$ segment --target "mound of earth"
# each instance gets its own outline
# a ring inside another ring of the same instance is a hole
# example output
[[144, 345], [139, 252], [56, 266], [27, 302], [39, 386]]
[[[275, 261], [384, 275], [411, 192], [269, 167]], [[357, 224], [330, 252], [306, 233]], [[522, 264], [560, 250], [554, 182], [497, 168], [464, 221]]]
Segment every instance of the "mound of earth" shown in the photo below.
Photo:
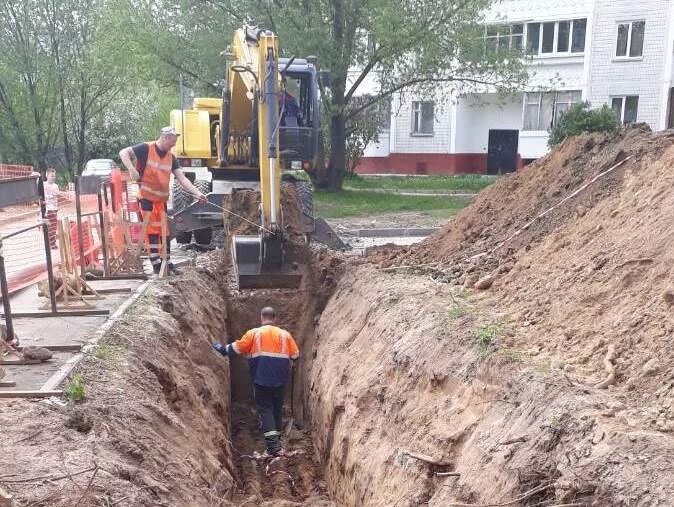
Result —
[[[643, 505], [660, 505], [671, 501], [672, 493], [662, 483], [671, 471], [662, 462], [673, 460], [674, 396], [673, 360], [674, 250], [670, 232], [674, 226], [674, 135], [670, 132], [653, 134], [645, 126], [634, 126], [614, 138], [602, 135], [586, 135], [571, 139], [542, 159], [487, 189], [441, 231], [413, 248], [379, 248], [367, 258], [394, 276], [411, 271], [456, 286], [449, 311], [451, 321], [472, 330], [465, 339], [489, 357], [504, 357], [515, 364], [515, 370], [534, 365], [553, 388], [542, 396], [549, 408], [561, 401], [553, 426], [566, 416], [575, 430], [560, 422], [566, 454], [571, 446], [587, 447], [583, 474], [576, 470], [562, 480], [565, 469], [579, 464], [572, 451], [565, 464], [557, 460], [546, 480], [555, 480], [555, 500], [581, 499], [592, 505], [631, 505], [643, 496]], [[489, 374], [487, 384], [507, 382], [509, 395], [531, 391], [522, 378], [515, 380], [504, 370], [497, 381]], [[570, 495], [560, 491], [574, 481], [585, 485]], [[589, 399], [601, 410], [590, 416], [585, 410]], [[490, 500], [494, 498], [473, 492], [466, 499]], [[650, 476], [652, 490], [639, 476]], [[450, 332], [453, 344], [462, 331]], [[599, 393], [609, 391], [609, 396], [597, 402]], [[470, 448], [461, 459], [469, 457], [476, 451]], [[435, 354], [451, 352], [448, 345]], [[560, 441], [550, 447], [559, 452]], [[450, 374], [452, 389], [457, 376]], [[485, 409], [491, 416], [499, 410]], [[476, 444], [472, 430], [469, 442]]]
[[347, 505], [591, 505], [595, 506], [668, 505], [674, 497], [670, 463], [674, 462], [674, 386], [671, 336], [674, 331], [671, 231], [674, 219], [673, 135], [652, 133], [638, 125], [613, 138], [593, 134], [572, 139], [530, 167], [493, 185], [435, 236], [412, 248], [384, 247], [372, 250], [365, 260], [379, 267], [351, 266], [330, 301], [316, 330], [315, 357], [310, 370], [310, 404], [317, 450], [326, 458], [326, 479], [338, 502]]
[[[616, 348], [616, 382], [630, 389], [649, 386], [652, 393], [670, 377], [672, 347], [670, 337], [674, 324], [671, 316], [673, 272], [670, 232], [674, 218], [674, 178], [670, 170], [674, 156], [674, 134], [653, 134], [644, 125], [626, 129], [616, 140], [604, 135], [585, 135], [570, 139], [541, 160], [481, 192], [474, 202], [438, 233], [414, 248], [376, 251], [370, 258], [383, 266], [413, 265], [429, 268], [438, 279], [490, 291], [483, 295], [513, 320], [509, 345], [534, 348], [557, 356], [569, 368], [597, 378], [597, 383], [607, 374], [603, 359], [610, 343]], [[674, 429], [674, 424], [655, 414], [654, 426]]]
[[[223, 207], [230, 212], [224, 212], [225, 223], [231, 235], [254, 235], [258, 233], [260, 222], [260, 192], [252, 190], [239, 190], [225, 196]], [[301, 242], [305, 233], [307, 232], [305, 220], [302, 214], [302, 203], [295, 186], [291, 184], [282, 184], [281, 200], [283, 227], [288, 239], [293, 242]]]

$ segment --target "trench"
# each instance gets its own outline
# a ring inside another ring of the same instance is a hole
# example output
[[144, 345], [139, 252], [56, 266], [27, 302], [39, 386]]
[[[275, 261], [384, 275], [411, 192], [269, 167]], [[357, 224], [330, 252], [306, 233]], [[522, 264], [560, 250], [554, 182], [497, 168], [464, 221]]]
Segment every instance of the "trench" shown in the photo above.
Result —
[[[301, 288], [297, 290], [284, 289], [239, 291], [234, 288], [229, 261], [223, 258], [219, 259], [216, 267], [206, 272], [197, 269], [196, 278], [210, 278], [208, 290], [217, 290], [217, 297], [192, 297], [192, 288], [179, 282], [174, 293], [165, 295], [162, 300], [163, 309], [177, 315], [184, 338], [202, 343], [209, 341], [231, 342], [239, 338], [249, 329], [259, 326], [259, 310], [265, 306], [273, 306], [277, 313], [277, 324], [292, 333], [301, 351], [301, 358], [292, 372], [292, 378], [286, 388], [283, 418], [284, 424], [282, 442], [287, 455], [272, 462], [255, 458], [255, 453], [264, 452], [264, 441], [259, 428], [252, 395], [252, 387], [246, 359], [238, 356], [228, 360], [212, 353], [207, 364], [214, 366], [214, 376], [229, 388], [219, 391], [211, 390], [212, 405], [216, 406], [224, 437], [219, 439], [224, 448], [217, 451], [217, 458], [233, 480], [220, 489], [229, 505], [284, 505], [334, 505], [325, 481], [322, 460], [313, 445], [313, 435], [306, 396], [308, 375], [311, 365], [315, 326], [338, 278], [339, 264], [326, 255], [309, 260]], [[180, 315], [180, 304], [174, 304], [175, 299], [185, 296], [191, 301], [190, 315], [202, 321], [214, 318], [214, 308], [218, 308], [219, 316], [207, 328], [207, 341], [198, 336], [200, 330]], [[204, 453], [213, 453], [209, 443], [203, 449]], [[167, 380], [155, 372], [160, 383], [165, 384]], [[191, 359], [181, 367], [189, 369], [192, 365]]]
[[[40, 404], [22, 405], [22, 413], [12, 413], [12, 424], [35, 432], [35, 419], [53, 428], [49, 449], [35, 444], [30, 434], [1, 439], [6, 456], [19, 456], [26, 477], [50, 476], [66, 463], [70, 470], [87, 470], [94, 455], [100, 471], [87, 492], [73, 480], [65, 484], [45, 482], [14, 490], [27, 505], [62, 506], [71, 505], [262, 506], [399, 506], [503, 503], [526, 506], [577, 505], [596, 498], [595, 505], [613, 505], [598, 487], [562, 479], [577, 475], [590, 461], [598, 470], [614, 465], [599, 436], [611, 430], [594, 415], [610, 401], [611, 393], [592, 392], [547, 372], [515, 365], [505, 355], [486, 360], [474, 349], [470, 317], [450, 318], [451, 288], [422, 276], [381, 274], [377, 269], [320, 253], [311, 258], [304, 285], [297, 291], [233, 291], [227, 262], [203, 256], [180, 277], [157, 282], [106, 336], [106, 342], [115, 355], [103, 361], [92, 355], [84, 359], [80, 369], [89, 389], [86, 402], [63, 409]], [[241, 357], [230, 361], [212, 351], [212, 341], [231, 341], [258, 324], [260, 307], [275, 306], [279, 325], [292, 332], [303, 354], [295, 372], [292, 393], [287, 391], [284, 422], [294, 421], [290, 432], [282, 440], [289, 455], [272, 463], [256, 460], [253, 453], [263, 451], [265, 445], [256, 420], [247, 365]], [[617, 453], [628, 455], [631, 441], [623, 437], [611, 444]]]
[[[447, 344], [428, 336], [447, 337], [442, 316], [447, 298], [433, 297], [429, 279], [383, 277], [323, 251], [309, 259], [301, 288], [297, 290], [266, 290], [240, 291], [233, 289], [229, 264], [223, 260], [206, 272], [197, 269], [192, 279], [176, 281], [172, 291], [160, 297], [161, 307], [179, 321], [181, 334], [172, 329], [170, 342], [192, 341], [197, 347], [188, 346], [184, 357], [171, 357], [172, 368], [163, 368], [146, 361], [144, 365], [155, 374], [171, 410], [197, 433], [192, 443], [199, 454], [215, 458], [203, 462], [199, 471], [209, 488], [199, 485], [181, 496], [191, 505], [390, 505], [407, 506], [427, 504], [435, 495], [442, 506], [453, 497], [473, 501], [482, 490], [494, 489], [492, 498], [501, 498], [509, 491], [524, 491], [547, 481], [549, 465], [532, 462], [531, 466], [542, 473], [523, 486], [493, 465], [488, 473], [497, 479], [486, 484], [478, 472], [459, 487], [455, 476], [442, 477], [466, 460], [468, 469], [479, 472], [484, 456], [468, 447], [482, 417], [485, 433], [493, 423], [483, 414], [486, 400], [496, 397], [500, 387], [492, 372], [466, 383], [446, 371], [476, 368], [476, 355], [457, 344], [450, 362], [443, 359]], [[285, 396], [283, 445], [289, 456], [270, 462], [254, 458], [254, 453], [264, 451], [264, 441], [258, 427], [247, 364], [244, 358], [223, 359], [209, 349], [208, 341], [232, 341], [259, 324], [259, 310], [266, 305], [276, 308], [278, 325], [293, 333], [302, 353]], [[213, 495], [216, 491], [220, 502], [194, 500], [195, 493]], [[186, 445], [168, 442], [171, 455], [182, 453]], [[408, 456], [410, 451], [439, 461], [430, 463]], [[204, 364], [203, 371], [194, 378], [194, 361]], [[209, 432], [212, 438], [200, 437], [199, 432]], [[206, 391], [203, 386], [205, 378], [211, 385]], [[285, 431], [290, 420], [294, 421], [289, 432]], [[525, 396], [540, 397], [541, 393], [531, 393]], [[495, 433], [493, 439], [506, 438]]]
[[[285, 501], [315, 506], [318, 502], [328, 502], [330, 497], [323, 479], [323, 468], [313, 446], [309, 420], [305, 418], [303, 397], [306, 371], [302, 364], [308, 359], [305, 354], [302, 360], [292, 372], [290, 381], [285, 390], [284, 423], [282, 442], [287, 455], [274, 461], [251, 459], [255, 452], [261, 453], [264, 449], [264, 444], [259, 428], [252, 395], [253, 391], [246, 359], [238, 356], [230, 360], [231, 409], [231, 439], [234, 450], [233, 457], [237, 473], [238, 489], [233, 498], [234, 502], [253, 502], [260, 503]], [[313, 322], [311, 298], [312, 290], [293, 291], [289, 290], [259, 290], [227, 295], [225, 329], [228, 342], [237, 339], [249, 329], [259, 326], [259, 310], [265, 306], [273, 306], [278, 314], [277, 324], [292, 333], [303, 353], [313, 338]]]

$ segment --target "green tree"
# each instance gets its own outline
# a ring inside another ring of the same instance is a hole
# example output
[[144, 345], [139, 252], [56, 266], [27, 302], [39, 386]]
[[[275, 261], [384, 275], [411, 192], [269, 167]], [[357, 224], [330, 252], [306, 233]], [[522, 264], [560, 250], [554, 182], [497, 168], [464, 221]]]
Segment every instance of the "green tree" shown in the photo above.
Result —
[[[361, 109], [359, 113], [351, 117], [348, 126], [346, 133], [346, 168], [347, 174], [352, 175], [355, 171], [356, 166], [362, 157], [367, 146], [371, 143], [379, 141], [379, 133], [382, 128], [387, 128], [390, 122], [391, 106], [391, 100], [382, 100], [366, 109]], [[349, 105], [349, 109], [360, 109], [363, 104], [371, 102], [373, 97], [368, 94], [353, 97]]]
[[32, 163], [40, 170], [46, 169], [48, 154], [56, 142], [58, 131], [55, 124], [55, 106], [51, 84], [54, 77], [54, 69], [46, 47], [44, 27], [39, 16], [34, 16], [40, 5], [39, 0], [0, 0], [0, 10], [3, 14], [0, 18], [0, 107], [2, 127], [2, 138], [6, 153], [2, 154], [7, 160], [20, 162], [27, 161]]
[[0, 155], [5, 160], [32, 164], [42, 172], [48, 165], [65, 167], [71, 177], [82, 169], [89, 154], [89, 129], [93, 122], [108, 109], [108, 104], [123, 91], [134, 86], [133, 54], [124, 38], [120, 38], [114, 23], [117, 18], [114, 3], [110, 0], [0, 0], [0, 10], [4, 13], [0, 18], [0, 140], [4, 149]]
[[108, 109], [108, 104], [129, 85], [126, 79], [128, 58], [121, 57], [121, 50], [127, 49], [112, 31], [113, 26], [108, 22], [113, 14], [110, 3], [102, 0], [41, 0], [41, 12], [49, 38], [49, 52], [54, 69], [55, 80], [52, 84], [58, 103], [60, 122], [60, 132], [64, 150], [65, 164], [72, 177], [81, 172], [89, 155], [88, 143], [90, 123]]
[[138, 71], [144, 79], [177, 88], [180, 74], [184, 77], [186, 85], [201, 95], [219, 96], [224, 75], [225, 61], [221, 54], [230, 41], [234, 30], [246, 21], [225, 2], [202, 0], [116, 0], [118, 14], [124, 23], [119, 27], [124, 29], [139, 57]]
[[[279, 34], [282, 47], [287, 55], [318, 54], [321, 68], [331, 70], [331, 86], [323, 91], [323, 107], [328, 109], [330, 157], [326, 179], [318, 184], [333, 190], [339, 190], [347, 163], [346, 143], [351, 122], [382, 100], [406, 91], [416, 92], [439, 101], [448, 99], [452, 94], [480, 91], [509, 91], [520, 86], [528, 78], [519, 51], [497, 50], [490, 51], [485, 48], [483, 14], [490, 5], [490, 0], [464, 0], [457, 2], [441, 0], [286, 0], [275, 2], [258, 0], [250, 2], [241, 1], [240, 12], [249, 12], [253, 18]], [[355, 107], [351, 106], [361, 87], [370, 78], [378, 83], [378, 93]], [[357, 75], [350, 75], [349, 69], [359, 68]]]
[[583, 133], [599, 132], [616, 133], [620, 130], [620, 123], [614, 112], [609, 106], [605, 104], [599, 109], [591, 109], [590, 104], [586, 102], [573, 104], [565, 113], [563, 113], [552, 129], [548, 141], [548, 146], [553, 147], [561, 143], [568, 137], [574, 136]]

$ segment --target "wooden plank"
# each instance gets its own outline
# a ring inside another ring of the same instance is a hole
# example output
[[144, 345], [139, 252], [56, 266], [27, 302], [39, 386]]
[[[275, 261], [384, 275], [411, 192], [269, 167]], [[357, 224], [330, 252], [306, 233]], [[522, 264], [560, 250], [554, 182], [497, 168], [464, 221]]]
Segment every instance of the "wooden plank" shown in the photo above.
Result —
[[[45, 348], [51, 351], [70, 352], [79, 352], [82, 348], [82, 344], [65, 344], [43, 345], [39, 345], [37, 344], [33, 346]], [[17, 347], [17, 350], [22, 351], [25, 347]]]
[[98, 294], [105, 294], [126, 293], [131, 293], [133, 289], [126, 287], [122, 287], [120, 288], [99, 288], [95, 289]]
[[13, 391], [0, 391], [0, 398], [4, 399], [9, 398], [45, 398], [55, 396], [59, 397], [63, 395], [63, 390], [48, 390], [50, 391], [32, 390], [25, 391], [18, 390]]
[[28, 365], [39, 364], [45, 361], [37, 360], [15, 359], [10, 359], [4, 358], [0, 360], [0, 364], [3, 365]]
[[14, 381], [0, 381], [0, 387], [14, 387], [16, 386], [16, 382]]
[[[78, 310], [60, 310], [55, 313], [51, 312], [22, 312], [12, 313], [12, 318], [38, 318], [57, 317], [80, 316], [100, 316], [109, 315], [110, 310], [88, 309], [82, 309]], [[0, 314], [0, 317], [4, 317], [4, 314]]]

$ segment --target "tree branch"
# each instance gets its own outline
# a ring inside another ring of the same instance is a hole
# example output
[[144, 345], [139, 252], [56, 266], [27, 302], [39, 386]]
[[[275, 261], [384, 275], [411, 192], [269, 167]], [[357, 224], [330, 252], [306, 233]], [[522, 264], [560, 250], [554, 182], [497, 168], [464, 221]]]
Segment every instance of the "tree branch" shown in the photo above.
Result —
[[346, 105], [350, 100], [354, 94], [358, 87], [367, 76], [374, 66], [379, 62], [378, 57], [376, 51], [375, 53], [368, 63], [361, 71], [358, 77], [351, 86], [345, 96], [344, 101]]
[[242, 23], [245, 22], [245, 18], [233, 10], [232, 8], [225, 5], [225, 2], [221, 2], [210, 0], [202, 0], [203, 3], [209, 4], [220, 9], [225, 13], [230, 15], [236, 20]]
[[382, 99], [406, 88], [425, 83], [435, 83], [458, 82], [496, 86], [500, 82], [496, 81], [496, 82], [464, 77], [448, 77], [444, 78], [420, 78], [414, 79], [401, 83], [386, 91], [379, 94], [357, 108], [349, 112], [346, 118], [347, 121], [378, 102]]

